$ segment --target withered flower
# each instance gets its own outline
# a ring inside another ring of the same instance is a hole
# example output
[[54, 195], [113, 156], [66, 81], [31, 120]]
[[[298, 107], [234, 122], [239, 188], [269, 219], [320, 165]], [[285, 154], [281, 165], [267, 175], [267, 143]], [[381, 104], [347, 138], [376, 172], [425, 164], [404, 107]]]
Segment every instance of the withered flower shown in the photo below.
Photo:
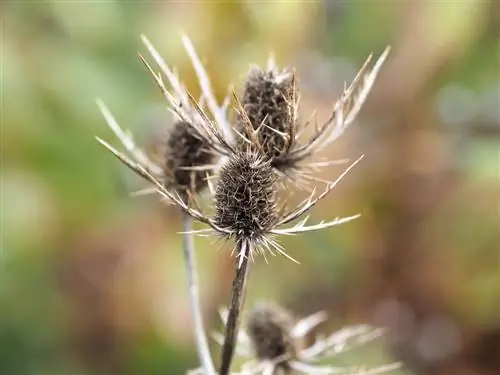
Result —
[[[288, 212], [282, 208], [284, 204], [277, 199], [278, 175], [290, 176], [290, 172], [295, 172], [299, 177], [310, 178], [306, 168], [315, 168], [326, 163], [304, 163], [306, 158], [323, 149], [337, 139], [358, 114], [389, 51], [385, 51], [372, 69], [368, 69], [369, 59], [335, 105], [331, 116], [326, 123], [318, 127], [306, 143], [300, 145], [299, 138], [308, 123], [299, 126], [296, 119], [298, 103], [295, 85], [295, 74], [287, 71], [278, 73], [272, 62], [267, 72], [255, 71], [250, 75], [242, 103], [233, 91], [236, 104], [237, 126], [232, 128], [225, 115], [229, 99], [220, 107], [216, 103], [206, 74], [188, 39], [184, 37], [184, 44], [192, 61], [202, 89], [202, 97], [198, 101], [194, 99], [144, 36], [143, 41], [163, 73], [158, 75], [144, 58], [140, 57], [162, 91], [178, 123], [166, 150], [168, 154], [166, 167], [153, 164], [142, 151], [135, 146], [131, 136], [123, 132], [104, 105], [98, 103], [110, 127], [120, 139], [130, 155], [120, 153], [103, 140], [97, 139], [126, 165], [151, 183], [159, 196], [181, 208], [185, 214], [209, 226], [195, 231], [185, 228], [184, 234], [217, 235], [234, 241], [237, 261], [221, 357], [220, 375], [229, 374], [239, 323], [238, 319], [244, 297], [249, 261], [257, 254], [281, 254], [296, 262], [274, 238], [278, 235], [290, 235], [327, 228], [356, 219], [359, 215], [340, 217], [315, 224], [308, 224], [308, 212], [335, 187], [342, 178], [361, 160], [362, 156], [355, 161], [333, 182], [327, 182], [324, 191], [319, 194], [314, 190], [304, 201]], [[196, 192], [206, 183], [213, 196], [214, 214], [208, 214], [196, 203], [196, 199], [185, 199], [186, 191]], [[215, 172], [216, 182], [215, 188], [209, 178], [203, 179], [201, 173]], [[168, 79], [171, 89], [166, 89], [162, 76]], [[302, 220], [289, 227], [285, 226], [305, 216]], [[189, 151], [192, 146], [198, 150], [194, 155]], [[209, 114], [203, 109], [206, 102]]]
[[266, 69], [256, 66], [252, 67], [246, 78], [243, 91], [240, 99], [241, 103], [237, 116], [236, 131], [241, 139], [240, 143], [247, 143], [261, 154], [265, 159], [269, 159], [273, 167], [283, 175], [294, 179], [315, 180], [311, 173], [319, 167], [346, 162], [342, 160], [335, 160], [327, 162], [306, 161], [306, 159], [316, 154], [334, 142], [355, 119], [365, 101], [380, 70], [390, 51], [389, 46], [370, 69], [370, 64], [372, 56], [370, 55], [354, 79], [350, 86], [345, 89], [341, 97], [335, 104], [330, 118], [322, 125], [315, 124], [315, 128], [309, 139], [304, 143], [300, 139], [305, 130], [311, 123], [312, 119], [302, 123], [298, 119], [299, 96], [297, 88], [295, 71], [287, 68], [278, 70], [273, 58], [269, 59], [268, 65]]
[[[385, 330], [367, 325], [357, 325], [347, 326], [326, 336], [317, 335], [310, 345], [306, 345], [306, 339], [310, 332], [328, 319], [325, 312], [320, 311], [301, 319], [296, 319], [286, 310], [273, 302], [260, 302], [253, 307], [248, 314], [245, 327], [240, 330], [237, 339], [236, 354], [244, 360], [239, 374], [244, 375], [262, 374], [267, 375], [299, 373], [306, 374], [371, 375], [383, 374], [400, 368], [400, 363], [395, 363], [374, 367], [365, 367], [357, 366], [341, 367], [322, 364], [336, 356], [358, 347], [382, 336]], [[222, 309], [219, 313], [224, 324], [227, 322], [228, 310]], [[216, 332], [212, 337], [221, 345], [224, 338], [222, 334]]]
[[[120, 160], [141, 176], [154, 183], [153, 193], [158, 187], [175, 193], [176, 198], [186, 204], [195, 202], [195, 195], [208, 185], [207, 179], [213, 173], [219, 156], [213, 150], [206, 137], [198, 131], [197, 123], [205, 121], [197, 110], [206, 103], [212, 116], [221, 128], [217, 129], [229, 139], [231, 135], [226, 118], [227, 100], [222, 106], [218, 106], [205, 71], [189, 39], [184, 35], [183, 42], [198, 77], [202, 93], [200, 100], [194, 105], [186, 89], [172, 69], [164, 61], [146, 37], [142, 35], [142, 40], [164, 75], [157, 74], [142, 55], [138, 54], [172, 107], [177, 106], [174, 112], [175, 123], [166, 140], [155, 140], [155, 143], [163, 145], [163, 151], [159, 160], [152, 161], [146, 152], [137, 147], [131, 135], [122, 130], [106, 106], [98, 98], [97, 103], [110, 128], [117, 136], [127, 151], [127, 155], [121, 153], [100, 138], [96, 139]], [[214, 375], [215, 371], [204, 330], [199, 298], [196, 265], [192, 239], [188, 232], [192, 229], [191, 217], [186, 213], [183, 218], [184, 236], [183, 250], [186, 268], [191, 313], [199, 358], [205, 375]], [[170, 87], [170, 91], [165, 87], [162, 77], [166, 77]]]
[[[188, 37], [183, 36], [183, 44], [190, 58], [198, 78], [202, 93], [201, 98], [194, 104], [187, 90], [173, 69], [169, 67], [148, 39], [143, 35], [142, 40], [163, 74], [156, 73], [144, 57], [139, 53], [140, 58], [159, 86], [170, 104], [168, 108], [174, 115], [174, 125], [168, 129], [165, 140], [155, 140], [163, 149], [162, 157], [153, 161], [144, 150], [137, 146], [131, 134], [120, 127], [108, 108], [101, 100], [97, 98], [97, 104], [109, 127], [119, 139], [127, 152], [127, 156], [114, 149], [110, 144], [98, 137], [97, 140], [123, 162], [131, 167], [138, 173], [149, 180], [151, 175], [166, 188], [177, 193], [183, 198], [199, 192], [207, 186], [206, 180], [213, 174], [220, 155], [215, 152], [204, 134], [199, 133], [197, 123], [206, 121], [197, 110], [206, 104], [220, 131], [229, 140], [232, 136], [226, 114], [229, 98], [220, 107], [217, 103], [206, 73]], [[171, 88], [167, 90], [162, 78], [166, 78]], [[137, 164], [146, 171], [147, 176], [137, 170]], [[142, 193], [154, 192], [154, 189], [145, 189]]]

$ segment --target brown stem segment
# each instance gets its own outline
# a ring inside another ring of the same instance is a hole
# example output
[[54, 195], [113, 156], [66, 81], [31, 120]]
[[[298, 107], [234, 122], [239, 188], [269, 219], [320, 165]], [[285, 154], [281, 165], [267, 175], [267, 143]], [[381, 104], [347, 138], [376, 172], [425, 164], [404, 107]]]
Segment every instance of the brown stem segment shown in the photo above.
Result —
[[[240, 265], [236, 262], [235, 276], [233, 280], [231, 295], [231, 300], [224, 335], [224, 340], [221, 351], [221, 363], [219, 373], [219, 375], [228, 375], [229, 373], [234, 354], [239, 329], [240, 317], [240, 313], [243, 307], [246, 293], [247, 281], [249, 270], [249, 256], [250, 248], [247, 244], [245, 254], [243, 255], [243, 259]], [[239, 241], [237, 241], [236, 247], [236, 254], [240, 254], [243, 244]]]

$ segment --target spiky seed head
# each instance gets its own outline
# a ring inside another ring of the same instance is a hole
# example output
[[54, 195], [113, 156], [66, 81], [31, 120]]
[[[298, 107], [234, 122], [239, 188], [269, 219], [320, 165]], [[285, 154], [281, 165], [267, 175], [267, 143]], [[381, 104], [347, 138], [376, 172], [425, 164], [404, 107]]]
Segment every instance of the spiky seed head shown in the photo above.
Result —
[[[260, 128], [258, 136], [259, 143], [264, 156], [271, 158], [282, 156], [288, 149], [293, 137], [295, 103], [297, 96], [295, 92], [294, 75], [289, 71], [279, 72], [275, 69], [264, 70], [258, 67], [253, 67], [247, 76], [244, 87], [241, 104], [254, 130]], [[245, 129], [245, 116], [240, 113], [237, 118], [237, 124], [242, 130], [244, 135], [248, 135]]]
[[242, 152], [233, 156], [221, 167], [215, 195], [215, 210], [214, 221], [216, 225], [231, 232], [237, 240], [243, 240], [257, 242], [273, 227], [277, 220], [276, 193], [275, 185], [276, 181], [276, 176], [268, 161], [263, 161], [259, 154]]
[[292, 316], [285, 310], [281, 307], [273, 303], [267, 302], [261, 302], [254, 307], [249, 314], [247, 321], [247, 329], [255, 354], [259, 360], [276, 360], [282, 356], [283, 360], [278, 362], [278, 366], [287, 374], [290, 370], [288, 361], [295, 358], [298, 349], [295, 341], [291, 334], [295, 322]]
[[207, 186], [206, 175], [207, 171], [185, 169], [192, 167], [201, 167], [213, 163], [214, 156], [208, 150], [205, 140], [202, 139], [189, 124], [183, 121], [176, 122], [168, 136], [164, 153], [164, 181], [165, 187], [177, 190], [181, 194], [188, 192], [186, 191], [198, 192]]

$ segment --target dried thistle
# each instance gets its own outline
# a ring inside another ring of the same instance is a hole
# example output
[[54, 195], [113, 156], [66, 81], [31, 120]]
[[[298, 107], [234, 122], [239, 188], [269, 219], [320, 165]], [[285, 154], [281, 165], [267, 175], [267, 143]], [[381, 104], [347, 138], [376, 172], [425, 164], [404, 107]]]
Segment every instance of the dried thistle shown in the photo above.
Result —
[[164, 188], [160, 182], [150, 175], [140, 165], [132, 166], [139, 174], [147, 176], [156, 186], [158, 193], [167, 200], [176, 204], [195, 219], [210, 226], [206, 229], [196, 230], [190, 233], [207, 236], [212, 235], [217, 235], [234, 240], [238, 266], [241, 266], [245, 259], [252, 258], [258, 253], [264, 256], [268, 253], [274, 256], [278, 253], [297, 263], [274, 238], [277, 235], [290, 235], [322, 229], [348, 222], [358, 218], [360, 214], [344, 217], [337, 217], [330, 221], [322, 221], [317, 224], [307, 225], [308, 216], [293, 226], [286, 228], [282, 227], [306, 214], [337, 185], [344, 176], [361, 160], [362, 156], [353, 163], [334, 181], [328, 184], [322, 194], [316, 194], [314, 190], [309, 197], [289, 212], [284, 213], [277, 210], [276, 193], [276, 180], [268, 161], [264, 161], [255, 153], [244, 153], [238, 152], [229, 158], [221, 168], [215, 194], [214, 206], [216, 210], [212, 218], [205, 214], [202, 210], [192, 207], [181, 199], [179, 195], [171, 192]]
[[[286, 154], [292, 144], [297, 104], [294, 75], [288, 71], [279, 72], [271, 66], [265, 71], [255, 65], [250, 71], [246, 79], [241, 102], [243, 112], [238, 113], [236, 126], [248, 140], [253, 136], [248, 131], [257, 131], [257, 142], [254, 146], [261, 152], [263, 156], [275, 162]], [[247, 120], [251, 125], [251, 129], [246, 126]]]
[[[188, 39], [183, 40], [199, 79], [203, 94], [199, 102], [194, 99], [144, 36], [143, 41], [172, 87], [170, 92], [165, 86], [161, 75], [156, 73], [145, 59], [139, 55], [169, 103], [169, 108], [180, 122], [190, 127], [189, 133], [201, 142], [204, 152], [221, 156], [223, 161], [215, 190], [208, 179], [208, 186], [214, 195], [215, 214], [211, 216], [204, 213], [193, 200], [184, 199], [183, 192], [176, 188], [170, 189], [158, 169], [135, 145], [131, 137], [122, 131], [107, 110], [101, 108], [110, 126], [120, 139], [131, 156], [126, 156], [98, 138], [120, 161], [153, 184], [157, 192], [166, 200], [179, 206], [186, 214], [210, 227], [197, 231], [185, 230], [184, 234], [218, 235], [235, 242], [234, 251], [238, 258], [232, 288], [230, 305], [221, 357], [220, 375], [225, 375], [229, 373], [239, 326], [239, 315], [244, 299], [249, 265], [248, 260], [256, 254], [279, 253], [294, 261], [273, 237], [282, 234], [291, 235], [325, 228], [353, 220], [360, 215], [355, 215], [307, 226], [308, 216], [292, 227], [282, 228], [306, 214], [337, 185], [340, 180], [360, 161], [362, 156], [353, 163], [334, 182], [328, 182], [324, 191], [316, 196], [315, 189], [306, 200], [290, 211], [277, 210], [276, 193], [276, 179], [273, 170], [287, 175], [289, 170], [297, 170], [305, 177], [304, 168], [318, 166], [313, 163], [306, 165], [302, 160], [332, 143], [355, 118], [367, 96], [389, 49], [380, 57], [372, 71], [368, 70], [368, 60], [355, 79], [336, 104], [331, 118], [321, 127], [317, 127], [313, 136], [303, 145], [297, 144], [298, 137], [307, 124], [299, 128], [295, 122], [298, 101], [295, 97], [295, 75], [291, 75], [291, 87], [287, 86], [287, 75], [275, 79], [276, 83], [284, 83], [283, 102], [273, 99], [275, 113], [271, 116], [260, 109], [247, 106], [248, 112], [233, 92], [237, 104], [238, 122], [244, 129], [243, 134], [236, 131], [245, 145], [236, 144], [225, 116], [228, 100], [220, 107], [216, 104], [206, 75]], [[195, 171], [215, 169], [216, 165], [193, 166], [191, 161], [174, 164], [182, 166], [176, 172], [185, 169]], [[203, 109], [206, 100], [211, 117]], [[282, 142], [272, 136], [276, 134], [282, 137]], [[255, 125], [262, 115], [261, 125]]]
[[273, 167], [283, 175], [295, 179], [316, 180], [310, 173], [319, 167], [346, 162], [342, 160], [335, 160], [328, 162], [305, 162], [305, 160], [332, 144], [355, 119], [364, 103], [379, 72], [390, 51], [388, 46], [370, 70], [371, 54], [349, 87], [346, 87], [340, 99], [336, 102], [331, 116], [322, 126], [316, 125], [312, 135], [304, 144], [300, 139], [305, 129], [311, 124], [311, 119], [302, 124], [297, 119], [299, 96], [297, 89], [295, 72], [289, 69], [278, 70], [273, 59], [269, 59], [267, 68], [253, 67], [247, 76], [241, 98], [237, 118], [237, 131], [243, 143], [249, 144], [262, 154], [264, 158], [270, 160]]
[[[239, 317], [245, 295], [249, 264], [248, 260], [256, 254], [261, 254], [265, 256], [267, 252], [273, 255], [277, 252], [296, 262], [273, 237], [280, 234], [293, 234], [322, 229], [359, 218], [359, 214], [335, 219], [328, 222], [322, 221], [318, 224], [306, 225], [308, 217], [291, 227], [285, 229], [281, 227], [301, 217], [313, 208], [315, 204], [326, 196], [337, 184], [361, 159], [357, 160], [320, 194], [316, 197], [314, 191], [308, 198], [288, 213], [273, 212], [276, 206], [274, 200], [276, 188], [269, 162], [265, 161], [251, 151], [244, 152], [236, 151], [228, 144], [226, 150], [229, 158], [222, 167], [215, 194], [215, 215], [210, 217], [188, 204], [177, 194], [173, 194], [162, 186], [153, 176], [149, 175], [150, 181], [156, 185], [158, 193], [166, 199], [176, 204], [192, 217], [209, 226], [210, 228], [188, 232], [205, 235], [218, 235], [235, 241], [235, 251], [238, 259], [232, 286], [230, 308], [226, 327], [224, 344], [222, 348], [220, 374], [225, 375], [229, 373], [234, 351], [234, 344], [239, 326]], [[147, 176], [147, 172], [139, 165], [126, 164], [141, 174]]]
[[[318, 364], [318, 362], [331, 359], [335, 356], [356, 348], [382, 336], [385, 330], [367, 325], [360, 325], [348, 326], [326, 336], [317, 336], [310, 346], [305, 345], [306, 338], [311, 331], [327, 319], [326, 313], [322, 311], [310, 315], [304, 318], [296, 320], [290, 313], [274, 303], [268, 302], [260, 302], [249, 313], [245, 329], [240, 330], [237, 340], [236, 353], [245, 360], [239, 374], [244, 375], [260, 374], [265, 375], [288, 374], [294, 371], [298, 373], [309, 374], [371, 375], [382, 374], [400, 368], [400, 362], [371, 368], [355, 367], [340, 367]], [[219, 312], [224, 325], [227, 321], [228, 311], [224, 309]], [[213, 336], [217, 343], [222, 344], [224, 336], [215, 332]]]
[[[121, 161], [141, 176], [149, 181], [153, 181], [156, 189], [159, 183], [165, 191], [173, 191], [176, 197], [184, 202], [194, 201], [194, 195], [207, 185], [207, 179], [214, 169], [215, 155], [207, 143], [208, 139], [198, 132], [197, 122], [205, 120], [198, 114], [197, 109], [206, 103], [212, 115], [220, 126], [219, 130], [229, 138], [226, 116], [227, 103], [219, 107], [212, 92], [208, 78], [188, 37], [183, 37], [183, 42], [200, 82], [202, 92], [202, 96], [195, 106], [191, 104], [191, 98], [173, 70], [167, 65], [146, 37], [142, 35], [142, 40], [167, 79], [171, 87], [171, 92], [166, 89], [161, 74], [156, 74], [143, 56], [138, 54], [171, 104], [175, 103], [183, 110], [173, 111], [176, 122], [164, 144], [164, 151], [158, 162], [152, 161], [144, 151], [137, 147], [131, 135], [122, 130], [107, 107], [98, 98], [97, 103], [110, 128], [120, 140], [129, 155], [122, 154], [97, 136], [97, 140], [117, 157]], [[184, 254], [189, 290], [190, 307], [198, 353], [204, 375], [214, 375], [215, 371], [204, 330], [199, 299], [195, 257], [192, 237], [189, 233], [192, 229], [191, 217], [185, 213], [183, 218], [184, 236]]]
[[207, 150], [208, 148], [203, 137], [195, 134], [193, 128], [187, 122], [179, 121], [174, 126], [169, 136], [165, 146], [164, 157], [165, 161], [163, 166], [164, 174], [164, 187], [187, 193], [191, 192], [195, 193], [200, 191], [207, 186], [207, 178], [209, 178], [212, 171], [211, 167], [214, 162], [215, 156]]
[[274, 361], [276, 369], [280, 369], [287, 375], [291, 370], [289, 360], [295, 358], [299, 349], [298, 344], [300, 343], [291, 334], [295, 322], [290, 313], [274, 303], [259, 303], [250, 311], [247, 321], [246, 328], [254, 354], [259, 361]]
[[[217, 104], [206, 73], [188, 37], [183, 35], [183, 44], [191, 60], [201, 86], [202, 95], [198, 102], [193, 102], [183, 83], [179, 79], [173, 68], [169, 67], [146, 37], [142, 34], [141, 39], [164, 75], [156, 73], [144, 57], [139, 52], [139, 57], [153, 77], [170, 104], [169, 110], [173, 113], [176, 122], [164, 142], [164, 152], [159, 161], [152, 161], [145, 152], [137, 146], [131, 134], [121, 128], [109, 110], [101, 100], [97, 98], [97, 103], [109, 127], [119, 139], [129, 155], [122, 154], [105, 141], [96, 136], [97, 140], [123, 162], [128, 165], [141, 165], [147, 174], [134, 170], [148, 180], [153, 176], [155, 180], [160, 181], [166, 189], [174, 190], [183, 197], [189, 196], [201, 190], [208, 185], [206, 180], [213, 172], [216, 166], [218, 155], [210, 144], [210, 139], [206, 137], [201, 127], [197, 123], [204, 122], [205, 118], [200, 115], [198, 111], [206, 102], [212, 116], [220, 127], [216, 129], [227, 138], [231, 138], [232, 134], [229, 129], [226, 112], [229, 103], [228, 98], [221, 107]], [[163, 81], [164, 76], [172, 89], [167, 89]], [[150, 188], [145, 191], [150, 193]]]
[[234, 234], [237, 240], [253, 243], [261, 243], [266, 234], [273, 228], [278, 218], [276, 200], [276, 192], [275, 185], [276, 177], [269, 163], [261, 160], [260, 156], [254, 153], [240, 153], [223, 165], [219, 173], [219, 180], [215, 194], [215, 213], [213, 221], [216, 226]]
[[276, 211], [275, 195], [277, 190], [269, 160], [264, 160], [249, 147], [246, 151], [238, 150], [228, 143], [204, 113], [201, 108], [197, 107], [206, 122], [205, 126], [206, 134], [212, 137], [212, 146], [218, 147], [227, 158], [221, 169], [215, 192], [215, 215], [211, 218], [200, 209], [192, 206], [183, 199], [179, 193], [170, 191], [142, 165], [133, 161], [112, 149], [110, 149], [118, 158], [137, 173], [146, 178], [155, 185], [158, 193], [168, 201], [177, 204], [187, 214], [210, 227], [209, 228], [190, 232], [187, 234], [217, 235], [234, 240], [238, 260], [232, 285], [230, 310], [225, 335], [225, 342], [222, 348], [220, 374], [225, 375], [229, 373], [234, 350], [234, 343], [239, 327], [239, 313], [243, 304], [248, 274], [249, 258], [253, 258], [255, 254], [261, 254], [265, 256], [267, 252], [273, 255], [277, 252], [298, 263], [298, 262], [287, 254], [282, 246], [273, 238], [277, 235], [284, 234], [289, 235], [326, 228], [353, 220], [361, 216], [338, 217], [331, 221], [311, 225], [307, 225], [308, 217], [289, 228], [282, 227], [306, 214], [337, 185], [340, 180], [360, 161], [361, 157], [353, 163], [333, 182], [329, 183], [324, 191], [317, 196], [314, 190], [309, 197], [294, 209], [285, 213]]

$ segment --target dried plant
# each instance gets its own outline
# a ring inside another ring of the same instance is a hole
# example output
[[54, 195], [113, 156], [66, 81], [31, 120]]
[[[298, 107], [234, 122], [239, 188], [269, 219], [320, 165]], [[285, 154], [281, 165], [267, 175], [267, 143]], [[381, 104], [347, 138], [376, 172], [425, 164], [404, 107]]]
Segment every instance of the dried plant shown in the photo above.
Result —
[[[185, 256], [198, 351], [204, 374], [215, 374], [208, 349], [199, 306], [191, 235], [218, 236], [234, 242], [233, 252], [237, 258], [221, 353], [220, 375], [225, 375], [230, 372], [239, 326], [240, 313], [244, 301], [250, 262], [257, 255], [280, 254], [296, 262], [275, 239], [279, 235], [292, 235], [326, 228], [356, 219], [360, 214], [309, 224], [307, 214], [321, 200], [328, 195], [344, 176], [361, 160], [362, 156], [350, 165], [335, 181], [328, 182], [318, 195], [315, 188], [306, 199], [292, 210], [286, 211], [286, 200], [280, 200], [277, 194], [281, 176], [290, 176], [292, 172], [308, 180], [315, 180], [308, 169], [332, 163], [305, 163], [304, 159], [313, 156], [336, 140], [355, 118], [367, 96], [381, 67], [389, 52], [388, 47], [370, 71], [369, 59], [335, 105], [331, 117], [322, 126], [317, 126], [311, 138], [302, 145], [298, 138], [309, 123], [299, 125], [297, 118], [298, 100], [295, 83], [295, 73], [288, 70], [278, 71], [271, 59], [267, 71], [255, 68], [249, 73], [241, 101], [233, 91], [237, 115], [236, 124], [231, 125], [227, 118], [229, 95], [221, 106], [217, 104], [206, 73], [189, 39], [183, 36], [183, 43], [191, 60], [200, 84], [202, 94], [200, 100], [195, 100], [182, 83], [173, 69], [168, 66], [146, 37], [142, 36], [143, 41], [162, 73], [157, 73], [140, 53], [139, 56], [167, 100], [169, 110], [173, 113], [176, 123], [165, 145], [163, 164], [153, 163], [142, 150], [135, 145], [132, 136], [122, 130], [103, 103], [97, 102], [109, 126], [122, 142], [128, 154], [121, 153], [102, 139], [97, 139], [123, 163], [152, 184], [152, 188], [163, 200], [180, 208], [184, 213]], [[197, 201], [196, 194], [206, 186], [210, 189], [213, 213], [208, 214]], [[191, 218], [209, 226], [200, 230], [191, 230]], [[168, 89], [164, 82], [164, 77], [168, 82]], [[299, 219], [295, 225], [290, 224]]]
[[[188, 94], [184, 86], [179, 80], [173, 69], [169, 68], [147, 38], [143, 36], [142, 40], [168, 80], [172, 88], [171, 100], [184, 104], [185, 116], [177, 116], [175, 124], [170, 130], [166, 139], [162, 140], [163, 148], [162, 156], [156, 161], [152, 161], [143, 150], [136, 145], [131, 135], [122, 130], [109, 110], [99, 98], [97, 103], [108, 125], [124, 146], [129, 156], [126, 156], [98, 137], [97, 140], [123, 162], [148, 180], [154, 180], [156, 184], [160, 184], [169, 191], [175, 192], [177, 198], [187, 203], [194, 200], [195, 195], [208, 185], [207, 180], [214, 170], [216, 155], [212, 153], [205, 137], [198, 133], [192, 123], [201, 120], [196, 115], [196, 110], [189, 106]], [[192, 317], [195, 328], [194, 332], [199, 356], [204, 369], [204, 373], [210, 375], [215, 373], [205, 333], [199, 301], [196, 262], [192, 237], [189, 233], [192, 229], [191, 216], [184, 215], [183, 220], [184, 242], [184, 251]], [[192, 61], [202, 86], [203, 95], [197, 106], [206, 100], [213, 115], [222, 126], [226, 126], [226, 106], [218, 106], [216, 102], [204, 70], [189, 39], [184, 36], [183, 41], [186, 49]], [[139, 54], [141, 59], [163, 88], [163, 82], [160, 75], [156, 75], [143, 56]], [[152, 189], [146, 189], [140, 193], [150, 193]]]
[[[259, 374], [268, 375], [281, 374], [285, 375], [293, 372], [307, 374], [373, 375], [386, 373], [402, 367], [399, 362], [370, 368], [357, 366], [353, 367], [337, 367], [318, 363], [349, 351], [380, 337], [385, 330], [365, 325], [355, 325], [345, 327], [326, 336], [317, 335], [311, 345], [306, 345], [306, 338], [309, 333], [328, 318], [326, 313], [321, 311], [297, 320], [286, 310], [273, 302], [260, 302], [248, 314], [246, 327], [239, 332], [237, 343], [236, 352], [244, 360], [240, 374], [245, 375]], [[227, 321], [228, 311], [223, 309], [219, 312], [224, 325]], [[224, 340], [223, 334], [216, 333], [212, 336], [221, 345]]]
[[300, 123], [298, 119], [299, 97], [297, 88], [295, 71], [288, 69], [278, 70], [273, 58], [270, 58], [266, 70], [257, 66], [252, 67], [246, 79], [237, 118], [236, 126], [238, 135], [249, 145], [261, 153], [265, 159], [270, 159], [273, 167], [283, 175], [287, 177], [292, 177], [295, 182], [299, 179], [306, 180], [317, 180], [311, 174], [316, 168], [346, 162], [342, 160], [335, 160], [324, 162], [312, 161], [306, 162], [307, 159], [313, 156], [333, 143], [355, 119], [367, 97], [371, 87], [390, 51], [389, 46], [370, 69], [371, 55], [366, 61], [349, 87], [345, 88], [341, 97], [335, 104], [330, 118], [320, 126], [315, 121], [315, 128], [310, 138], [304, 144], [300, 139], [307, 127], [311, 124], [313, 115], [307, 122]]
[[357, 160], [320, 194], [316, 196], [313, 192], [305, 201], [289, 212], [280, 213], [275, 200], [276, 194], [276, 177], [269, 163], [249, 149], [247, 152], [235, 151], [221, 168], [214, 198], [215, 214], [211, 218], [201, 211], [189, 206], [180, 196], [167, 190], [150, 176], [152, 182], [156, 184], [157, 190], [164, 198], [178, 205], [188, 214], [209, 226], [209, 228], [190, 232], [194, 234], [217, 235], [233, 240], [235, 244], [234, 251], [238, 259], [232, 287], [230, 309], [226, 330], [226, 342], [222, 349], [221, 360], [221, 374], [228, 373], [234, 350], [234, 342], [238, 328], [238, 318], [243, 302], [248, 273], [249, 261], [256, 254], [261, 254], [265, 257], [267, 253], [274, 255], [278, 253], [296, 262], [274, 238], [276, 235], [285, 234], [291, 235], [309, 231], [317, 230], [344, 223], [358, 218], [359, 214], [346, 217], [339, 217], [327, 222], [323, 221], [317, 224], [307, 225], [308, 216], [295, 225], [287, 228], [281, 227], [309, 212], [315, 204], [327, 195], [361, 158]]

